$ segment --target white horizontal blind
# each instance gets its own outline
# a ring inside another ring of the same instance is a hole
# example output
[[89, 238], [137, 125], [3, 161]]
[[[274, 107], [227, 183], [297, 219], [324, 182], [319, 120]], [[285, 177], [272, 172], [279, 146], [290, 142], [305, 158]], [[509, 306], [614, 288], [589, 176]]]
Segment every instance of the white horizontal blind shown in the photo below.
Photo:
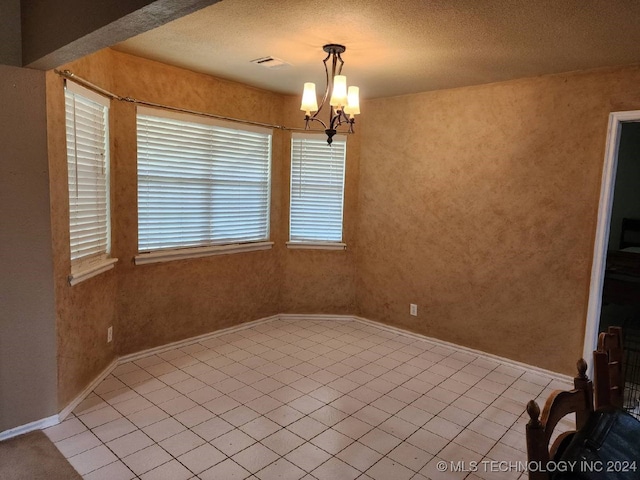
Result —
[[138, 156], [138, 251], [143, 252], [163, 249], [192, 247], [261, 241], [269, 239], [271, 131], [266, 129], [231, 125], [206, 118], [139, 107], [137, 118]]
[[330, 147], [327, 143], [325, 136], [293, 133], [292, 140], [290, 202], [290, 241], [295, 242], [315, 241], [342, 242], [344, 183], [346, 148], [346, 136], [335, 136]]
[[110, 244], [108, 120], [109, 110], [109, 100], [102, 96], [71, 82], [67, 82], [65, 89], [66, 133], [68, 165], [69, 206], [70, 222], [70, 247], [72, 264], [96, 258], [105, 258], [109, 252]]

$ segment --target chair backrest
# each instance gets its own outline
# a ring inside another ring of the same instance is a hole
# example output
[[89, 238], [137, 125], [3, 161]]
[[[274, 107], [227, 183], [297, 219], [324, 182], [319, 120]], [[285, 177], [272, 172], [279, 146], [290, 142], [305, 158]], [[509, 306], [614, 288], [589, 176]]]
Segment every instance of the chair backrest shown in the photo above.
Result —
[[[577, 362], [578, 374], [574, 379], [574, 389], [569, 391], [554, 391], [547, 400], [541, 415], [539, 405], [532, 399], [527, 405], [527, 411], [531, 419], [526, 426], [526, 436], [528, 461], [544, 466], [553, 459], [558, 448], [574, 431], [565, 432], [556, 438], [555, 442], [550, 445], [554, 430], [559, 421], [566, 415], [575, 413], [576, 421], [576, 428], [580, 429], [586, 422], [589, 416], [593, 411], [593, 385], [586, 375], [587, 365], [583, 358]], [[541, 471], [529, 471], [529, 480], [549, 480], [549, 475], [545, 470]]]
[[595, 409], [611, 406], [622, 408], [624, 401], [624, 389], [625, 381], [623, 369], [624, 361], [624, 356], [622, 330], [620, 327], [609, 327], [607, 332], [600, 333], [598, 340], [598, 345], [597, 350], [593, 352], [594, 366], [594, 379]]

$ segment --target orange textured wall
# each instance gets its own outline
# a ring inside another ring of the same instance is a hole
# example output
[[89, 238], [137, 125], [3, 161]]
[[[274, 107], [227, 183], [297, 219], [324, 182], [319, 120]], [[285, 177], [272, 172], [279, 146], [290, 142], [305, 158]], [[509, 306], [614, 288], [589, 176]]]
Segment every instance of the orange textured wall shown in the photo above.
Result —
[[[599, 194], [609, 112], [640, 108], [640, 68], [634, 67], [535, 78], [512, 82], [375, 100], [365, 103], [360, 167], [357, 278], [357, 303], [362, 316], [555, 371], [572, 373], [582, 350]], [[409, 303], [418, 303], [418, 317], [409, 316]]]
[[[284, 243], [277, 246], [282, 267], [282, 313], [330, 314], [353, 314], [356, 309], [355, 299], [356, 277], [355, 262], [357, 247], [357, 212], [360, 142], [359, 135], [349, 135], [347, 139], [347, 151], [345, 177], [345, 191], [343, 217], [343, 240], [347, 245], [347, 249], [338, 251], [294, 249], [285, 248]], [[288, 242], [290, 187], [290, 136], [287, 132], [287, 142], [283, 153], [284, 165], [281, 176], [282, 189], [281, 193], [283, 206], [279, 226], [281, 238]], [[300, 97], [287, 97], [285, 103], [285, 126], [292, 128], [304, 128], [304, 113], [300, 111]], [[310, 125], [314, 129], [322, 128], [318, 122]]]
[[[285, 245], [288, 238], [290, 135], [289, 131], [273, 130], [271, 240], [275, 242], [273, 250], [176, 261], [161, 264], [134, 266], [133, 259], [137, 252], [137, 205], [135, 107], [133, 103], [112, 100], [110, 113], [112, 213], [112, 256], [120, 259], [113, 270], [73, 287], [66, 282], [69, 271], [68, 205], [66, 177], [66, 149], [64, 137], [64, 103], [61, 78], [49, 71], [48, 82], [52, 176], [52, 209], [58, 302], [60, 405], [64, 406], [116, 357], [278, 313], [322, 313], [349, 314], [355, 311], [355, 267], [359, 138], [349, 137], [346, 179], [344, 239], [348, 246], [346, 251], [289, 250]], [[302, 126], [297, 98], [290, 98], [109, 50], [104, 50], [61, 68], [119, 95], [160, 104], [255, 121], [293, 127]], [[109, 345], [104, 341], [108, 325], [114, 325], [114, 343]]]
[[[135, 104], [115, 100], [111, 102], [110, 123], [111, 153], [112, 255], [119, 259], [114, 269], [70, 288], [67, 280], [70, 269], [69, 253], [67, 176], [64, 116], [63, 80], [53, 72], [47, 72], [48, 116], [52, 222], [57, 301], [59, 401], [61, 407], [65, 406], [118, 355], [122, 355], [268, 316], [280, 312], [281, 275], [278, 254], [272, 250], [176, 261], [162, 264], [134, 266], [133, 259], [137, 252], [137, 205]], [[70, 70], [80, 77], [120, 95], [150, 102], [266, 123], [279, 124], [282, 116], [283, 96], [108, 50], [104, 50], [61, 68]], [[271, 239], [278, 244], [285, 243], [280, 227], [283, 160], [280, 156], [286, 133], [276, 130], [273, 137]], [[114, 343], [106, 344], [106, 331], [109, 324], [114, 326]]]
[[[355, 314], [552, 370], [572, 373], [576, 358], [581, 355], [607, 120], [610, 111], [640, 108], [640, 68], [629, 68], [545, 77], [484, 86], [367, 101], [355, 135], [348, 139], [344, 233], [346, 252], [287, 250], [289, 189], [290, 133], [275, 129], [273, 143], [271, 228], [272, 250], [136, 266], [132, 263], [137, 250], [135, 104], [113, 101], [111, 113], [112, 191], [112, 255], [120, 259], [113, 270], [73, 287], [68, 287], [68, 211], [62, 80], [51, 71], [47, 76], [47, 96], [53, 242], [57, 308], [59, 401], [62, 408], [117, 356], [279, 313]], [[167, 105], [292, 127], [302, 127], [297, 98], [283, 96], [112, 51], [105, 50], [63, 67], [118, 94]], [[105, 344], [107, 326], [114, 325], [114, 344]], [[409, 317], [409, 303], [419, 304], [419, 317]]]
[[[117, 122], [113, 133], [117, 141], [112, 152], [115, 162], [114, 248], [120, 258], [118, 300], [118, 352], [125, 354], [279, 313], [280, 278], [277, 254], [272, 250], [175, 261], [161, 264], [135, 266], [132, 261], [137, 252], [137, 211], [135, 105], [118, 102]], [[279, 125], [282, 115], [283, 96], [113, 51], [107, 51], [116, 66], [114, 85], [118, 94], [150, 102], [231, 117]], [[279, 193], [282, 187], [280, 181], [283, 160], [280, 156], [283, 133], [276, 130], [273, 135], [271, 228], [273, 241], [281, 242], [276, 224], [280, 214]]]
[[[117, 357], [115, 343], [106, 343], [108, 327], [117, 322], [117, 277], [114, 269], [72, 287], [67, 283], [71, 268], [69, 240], [69, 217], [65, 117], [64, 80], [50, 70], [47, 74], [47, 117], [51, 219], [54, 277], [56, 300], [56, 316], [58, 372], [58, 407], [62, 409]], [[72, 66], [75, 73], [92, 78], [94, 82], [109, 90], [112, 86], [111, 75], [112, 68], [108, 56], [96, 56], [78, 61]]]

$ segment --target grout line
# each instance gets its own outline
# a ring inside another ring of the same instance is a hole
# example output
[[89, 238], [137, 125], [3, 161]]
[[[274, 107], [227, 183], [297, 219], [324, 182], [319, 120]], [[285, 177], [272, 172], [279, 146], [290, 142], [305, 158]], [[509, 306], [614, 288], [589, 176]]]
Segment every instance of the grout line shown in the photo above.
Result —
[[[311, 397], [315, 398], [310, 394], [317, 390], [321, 388], [331, 388], [333, 387], [329, 387], [329, 384], [335, 381], [360, 370], [365, 366], [368, 365], [375, 364], [384, 369], [385, 371], [376, 375], [370, 374], [368, 374], [372, 376], [372, 378], [363, 383], [355, 382], [359, 385], [357, 387], [347, 391], [344, 393], [340, 391], [339, 390], [340, 396], [334, 399], [329, 402], [326, 402], [322, 400], [320, 401], [324, 404], [323, 405], [312, 411], [306, 414], [296, 409], [296, 410], [300, 412], [303, 416], [298, 419], [295, 421], [290, 423], [285, 426], [280, 426], [282, 425], [278, 424], [278, 429], [275, 433], [276, 433], [283, 430], [283, 429], [289, 431], [287, 432], [294, 433], [287, 429], [287, 427], [288, 427], [294, 423], [306, 417], [314, 418], [309, 416], [320, 409], [324, 408], [326, 406], [332, 406], [331, 404], [340, 399], [346, 396], [351, 396], [348, 394], [364, 386], [372, 381], [373, 381], [391, 372], [395, 372], [397, 368], [403, 365], [409, 364], [410, 361], [429, 351], [430, 351], [439, 346], [436, 342], [432, 342], [421, 338], [417, 339], [415, 339], [415, 337], [413, 342], [404, 344], [404, 346], [400, 346], [384, 354], [381, 354], [374, 351], [376, 349], [380, 350], [379, 347], [382, 346], [384, 347], [383, 343], [384, 344], [390, 342], [388, 341], [393, 341], [393, 338], [383, 337], [383, 340], [377, 343], [373, 343], [373, 345], [368, 347], [368, 348], [362, 350], [356, 354], [352, 355], [352, 357], [356, 357], [361, 358], [359, 355], [367, 351], [371, 351], [372, 353], [376, 353], [376, 355], [381, 355], [376, 360], [370, 361], [364, 365], [362, 365], [359, 367], [355, 367], [347, 363], [346, 365], [350, 367], [352, 369], [349, 373], [340, 375], [338, 375], [336, 379], [330, 381], [325, 383], [322, 383], [318, 388], [306, 393], [291, 386], [286, 384], [285, 385], [296, 390], [302, 394], [299, 398], [306, 395]], [[331, 347], [331, 349], [322, 353], [314, 352], [316, 355], [312, 357], [307, 359], [308, 360], [303, 360], [298, 357], [295, 356], [296, 353], [300, 353], [300, 351], [295, 352], [291, 353], [284, 353], [280, 350], [277, 349], [280, 348], [290, 345], [292, 345], [291, 343], [283, 345], [279, 346], [281, 347], [276, 347], [268, 351], [277, 351], [283, 355], [282, 357], [273, 359], [274, 360], [266, 360], [264, 361], [278, 365], [277, 361], [282, 359], [288, 357], [294, 358], [300, 362], [295, 365], [293, 365], [289, 367], [283, 367], [283, 369], [278, 372], [273, 373], [265, 376], [265, 379], [269, 378], [273, 378], [274, 375], [276, 375], [281, 372], [284, 371], [288, 370], [295, 371], [294, 368], [305, 363], [311, 365], [315, 368], [314, 372], [306, 374], [307, 375], [302, 375], [301, 379], [304, 378], [310, 379], [312, 375], [316, 372], [321, 371], [327, 371], [331, 373], [334, 373], [329, 370], [326, 369], [328, 368], [335, 365], [344, 363], [349, 357], [345, 358], [341, 360], [335, 360], [335, 358], [328, 357], [327, 355], [331, 353], [339, 351], [343, 353], [341, 349], [351, 344], [342, 342], [340, 342], [344, 344], [338, 347]], [[389, 391], [385, 393], [378, 392], [377, 390], [373, 390], [377, 392], [376, 393], [380, 394], [373, 400], [367, 403], [363, 402], [363, 401], [356, 398], [356, 400], [358, 400], [364, 403], [364, 405], [359, 409], [352, 413], [347, 415], [344, 419], [340, 420], [340, 421], [328, 426], [321, 422], [318, 423], [320, 423], [325, 427], [321, 432], [314, 436], [308, 439], [309, 440], [303, 439], [304, 440], [305, 440], [302, 445], [306, 443], [310, 443], [312, 440], [330, 429], [333, 430], [333, 427], [342, 421], [352, 417], [358, 419], [354, 415], [358, 412], [365, 408], [367, 406], [374, 406], [373, 403], [386, 396], [395, 389], [401, 386], [402, 386], [413, 379], [420, 374], [417, 374], [409, 377], [401, 383], [389, 382], [389, 383], [393, 385], [393, 388]], [[403, 361], [398, 360], [390, 356], [392, 355], [400, 351], [401, 351], [415, 343], [418, 341], [425, 342], [425, 341], [431, 345], [429, 349], [426, 349], [421, 352], [423, 353], [417, 353], [410, 357], [410, 358]], [[475, 375], [468, 373], [472, 376], [478, 378], [478, 379], [473, 385], [469, 385], [465, 383], [463, 384], [467, 387], [465, 391], [466, 392], [461, 393], [453, 392], [450, 393], [457, 395], [457, 399], [463, 396], [466, 396], [466, 393], [473, 388], [482, 380], [502, 366], [502, 362], [495, 362], [497, 363], [492, 370], [488, 370], [482, 377], [478, 377]], [[363, 471], [365, 472], [367, 471], [374, 466], [384, 458], [388, 458], [393, 461], [395, 462], [394, 460], [389, 457], [388, 456], [388, 455], [401, 445], [408, 438], [416, 432], [418, 431], [426, 425], [426, 423], [432, 420], [430, 419], [422, 425], [416, 427], [416, 429], [409, 435], [404, 438], [397, 437], [400, 441], [401, 442], [397, 445], [386, 454], [381, 456], [381, 458], [376, 462]], [[456, 369], [454, 370], [456, 371], [447, 377], [444, 377], [441, 381], [432, 387], [430, 388], [433, 388], [437, 386], [441, 386], [441, 384], [445, 382], [457, 373], [458, 373], [463, 370], [466, 366], [471, 365], [472, 365], [474, 361], [481, 357], [481, 355], [473, 354], [472, 354], [475, 358]], [[182, 345], [174, 347], [170, 349], [166, 348], [168, 349], [163, 350], [163, 352], [151, 353], [144, 356], [149, 356], [153, 354], [163, 353], [164, 351], [168, 351], [174, 349], [180, 349], [182, 353], [186, 356], [190, 356], [196, 360], [197, 362], [205, 364], [216, 370], [221, 372], [224, 373], [223, 371], [206, 363], [206, 361], [202, 361], [192, 355], [181, 350], [181, 348], [188, 346], [187, 344], [182, 344]], [[497, 399], [501, 398], [502, 394], [508, 389], [512, 387], [515, 382], [523, 376], [525, 372], [521, 371], [518, 377], [514, 377], [510, 383], [508, 384], [510, 385], [504, 385], [504, 389], [501, 394], [497, 394], [497, 398], [493, 400], [488, 404], [485, 404], [485, 409], [482, 411], [486, 411], [486, 409], [493, 405]], [[362, 341], [367, 341], [366, 339], [376, 335], [369, 330], [366, 330], [366, 331], [362, 328], [354, 328], [348, 333], [352, 333], [356, 331], [359, 331], [366, 334], [365, 336], [355, 336], [354, 339], [356, 339], [350, 343], [354, 343]], [[451, 347], [447, 346], [446, 347], [446, 348], [451, 351], [446, 355], [445, 355], [440, 359], [437, 362], [433, 362], [433, 364], [426, 368], [422, 369], [422, 373], [428, 371], [432, 367], [439, 364], [444, 360], [451, 357], [460, 352], [456, 349], [452, 349]], [[252, 353], [245, 350], [243, 348], [239, 348], [239, 349], [224, 353], [221, 354], [216, 357], [212, 357], [211, 361], [214, 358], [224, 357], [227, 358], [233, 362], [237, 364], [245, 365], [241, 363], [243, 360], [234, 360], [233, 358], [226, 356], [232, 354], [237, 351], [240, 350], [246, 351], [247, 353]], [[312, 363], [310, 361], [321, 357], [327, 358], [333, 361], [334, 362], [321, 367]], [[384, 420], [385, 421], [377, 425], [373, 425], [369, 432], [374, 430], [374, 429], [378, 429], [382, 431], [385, 431], [379, 428], [380, 425], [385, 422], [391, 418], [401, 418], [395, 415], [399, 412], [391, 413], [385, 411], [385, 414], [389, 416]], [[161, 357], [160, 357], [164, 363], [165, 362], [169, 363], [178, 370], [175, 371], [181, 371], [188, 375], [189, 379], [193, 378], [198, 379], [198, 377], [190, 374], [184, 371], [183, 368], [187, 368], [192, 365], [183, 367], [179, 367], [170, 363], [172, 359], [167, 360]], [[396, 366], [390, 368], [379, 364], [378, 361], [385, 358], [389, 358], [395, 362], [398, 362], [398, 365], [394, 365]], [[182, 396], [188, 398], [189, 393], [193, 393], [192, 392], [186, 393], [186, 394], [179, 391], [174, 388], [173, 385], [175, 385], [181, 382], [177, 382], [172, 384], [171, 385], [166, 383], [159, 379], [157, 375], [150, 374], [154, 379], [158, 379], [158, 380], [174, 390], [175, 390]], [[136, 392], [136, 396], [144, 398], [148, 401], [153, 405], [157, 407], [162, 409], [161, 405], [166, 402], [161, 402], [157, 403], [150, 400], [143, 394]], [[222, 392], [219, 392], [224, 396], [230, 397], [228, 395], [242, 388], [245, 388], [245, 386], [250, 386], [256, 383], [256, 381], [253, 382], [249, 384], [244, 382], [240, 382], [245, 385], [243, 386], [233, 390], [226, 393]], [[454, 400], [450, 402], [447, 402], [447, 405], [441, 410], [436, 414], [432, 416], [432, 418], [436, 418], [437, 417], [450, 422], [450, 421], [446, 419], [443, 417], [439, 417], [440, 413], [446, 409], [447, 407], [452, 405], [456, 401]], [[233, 455], [236, 455], [241, 452], [249, 448], [257, 443], [259, 443], [262, 445], [261, 441], [265, 439], [274, 434], [269, 435], [261, 440], [258, 441], [258, 440], [253, 437], [249, 434], [249, 436], [251, 436], [253, 440], [256, 440], [256, 443], [254, 443], [250, 446], [246, 447], [243, 449], [239, 451], [234, 453]], [[274, 339], [278, 340], [277, 339], [277, 338], [272, 336], [265, 332], [260, 332], [259, 330], [259, 334], [269, 336], [271, 336], [272, 340], [264, 340], [261, 342], [255, 342], [257, 346], [265, 343], [270, 342]], [[403, 401], [401, 401], [404, 405], [401, 410], [405, 408], [407, 407], [405, 406], [412, 405], [419, 398], [426, 397], [424, 396], [430, 397], [424, 393], [421, 393], [419, 397], [409, 403], [407, 403]], [[99, 398], [103, 400], [106, 404], [116, 409], [121, 416], [120, 418], [126, 418], [128, 421], [128, 416], [126, 415], [121, 414], [112, 404], [107, 401], [100, 395], [96, 394]], [[130, 362], [134, 364], [138, 368], [148, 373], [149, 373], [146, 369], [145, 367], [142, 367], [136, 364], [134, 359], [133, 359], [128, 362], [121, 362], [120, 364], [128, 363]], [[262, 468], [266, 468], [270, 465], [277, 461], [281, 458], [286, 458], [284, 457], [290, 453], [291, 452], [288, 452], [283, 455], [275, 454], [279, 456], [278, 457], [278, 458], [269, 464], [266, 465]], [[222, 414], [214, 414], [214, 418], [218, 418], [218, 417], [224, 420], [225, 419], [221, 416], [226, 413], [231, 411], [239, 407], [235, 407], [231, 409], [221, 413]], [[255, 418], [262, 418], [260, 417], [269, 418], [265, 416], [267, 415], [275, 409], [273, 409], [266, 412], [261, 414], [261, 413], [254, 410], [254, 412], [256, 412], [259, 416]], [[349, 444], [350, 445], [354, 444], [356, 442], [361, 438], [367, 434], [368, 432], [367, 432], [355, 439], [351, 437], [349, 437], [351, 441]], [[256, 398], [260, 398], [265, 395], [267, 396], [275, 399], [275, 397], [271, 397], [271, 395], [270, 394], [278, 390], [278, 389], [269, 392], [265, 394], [264, 392], [259, 392], [263, 394], [262, 395]], [[234, 427], [231, 431], [238, 430], [243, 431], [239, 428], [249, 422], [246, 422], [243, 424], [239, 424], [238, 426], [232, 425]], [[136, 424], [136, 428], [133, 432], [128, 432], [126, 435], [134, 432], [139, 430], [146, 434], [142, 429], [142, 428], [146, 428], [148, 426], [142, 427], [138, 427]], [[330, 459], [335, 457], [337, 459], [341, 461], [337, 456], [337, 454], [331, 454], [331, 452], [326, 452], [330, 455], [329, 458], [325, 461], [329, 461]], [[308, 339], [317, 335], [320, 332], [316, 332], [311, 335], [309, 335], [305, 337], [300, 337], [300, 339]], [[520, 417], [518, 416], [511, 425], [510, 427], [507, 427], [507, 432], [516, 424]], [[251, 408], [246, 405], [254, 400], [250, 400], [243, 403], [242, 403], [238, 406], [243, 406], [252, 410]], [[130, 390], [135, 392], [134, 388], [138, 384], [127, 385], [125, 384]], [[182, 426], [184, 426], [186, 430], [191, 431], [197, 425], [191, 426], [193, 427], [188, 427], [180, 422]], [[458, 434], [452, 439], [447, 441], [447, 443], [444, 448], [455, 440], [459, 434]], [[243, 359], [246, 360], [249, 358], [256, 357], [256, 356], [260, 358], [261, 354], [250, 354], [253, 356]], [[183, 464], [180, 461], [169, 452], [166, 452], [170, 455], [171, 459], [176, 459], [179, 463]], [[169, 415], [169, 418], [174, 418], [175, 420], [175, 415], [177, 415], [182, 412], [179, 412], [174, 415], [169, 414], [169, 412], [165, 412]], [[333, 340], [337, 340], [337, 336], [332, 336], [334, 337], [328, 336], [329, 340], [326, 342]], [[292, 400], [288, 402], [281, 402], [279, 399], [278, 401], [284, 405], [289, 405], [289, 403], [294, 400]], [[378, 325], [374, 325], [376, 326], [366, 326], [369, 328], [374, 328], [377, 330], [379, 329]], [[225, 460], [232, 458], [224, 453], [221, 451], [221, 453], [225, 456]], [[226, 332], [225, 334], [217, 335], [218, 336], [222, 336], [226, 334], [226, 333], [233, 334], [238, 332], [233, 331], [235, 332]], [[460, 426], [462, 429], [461, 434], [468, 426], [469, 425], [465, 426]], [[312, 470], [312, 471], [318, 468], [326, 462], [324, 462], [313, 468], [315, 469]], [[358, 468], [351, 465], [349, 465], [353, 468], [354, 468], [360, 472], [364, 472]], [[292, 321], [294, 320], [284, 319], [286, 320], [282, 320], [282, 322], [287, 323], [287, 321]], [[210, 442], [208, 442], [201, 437], [205, 444], [210, 444]], [[498, 441], [494, 441], [493, 447], [501, 440], [496, 440]], [[544, 388], [547, 388], [549, 384], [550, 384], [552, 380], [550, 380]], [[161, 442], [154, 442], [154, 444], [159, 446], [162, 448], [159, 444]], [[162, 465], [157, 465], [152, 468], [152, 470], [161, 466]], [[199, 341], [195, 341], [188, 344], [192, 344], [199, 343]], [[417, 471], [405, 466], [405, 468], [409, 468], [409, 470], [415, 472]], [[103, 392], [102, 396], [103, 395], [105, 395], [112, 392]], [[313, 331], [311, 328], [305, 328], [305, 330], [308, 330]], [[197, 402], [196, 403], [199, 407], [203, 405]], [[245, 337], [245, 339], [251, 340], [251, 337]], [[214, 389], [216, 388], [208, 384], [205, 385], [209, 386]], [[150, 367], [158, 364], [154, 364], [153, 365], [149, 365], [146, 367]], [[121, 373], [122, 376], [130, 372], [126, 372], [122, 374]], [[213, 438], [211, 441], [215, 440], [215, 438], [219, 438], [220, 436]], [[432, 456], [434, 457], [432, 458], [437, 458], [437, 454]], [[318, 322], [311, 321], [309, 321], [313, 324]], [[429, 385], [431, 385], [431, 382], [425, 382]], [[462, 409], [460, 410], [467, 411], [460, 407], [459, 407], [457, 407]], [[86, 426], [82, 420], [82, 419], [79, 420]], [[394, 343], [405, 343], [403, 342], [397, 342], [397, 341]], [[141, 356], [138, 360], [145, 357]], [[214, 350], [214, 348], [210, 348], [209, 350]], [[501, 436], [502, 439], [506, 433]], [[149, 425], [149, 426], [154, 424], [158, 422], [153, 423]], [[291, 335], [290, 331], [287, 335]], [[275, 408], [280, 408], [282, 405], [277, 407]], [[486, 458], [486, 454], [482, 457]], [[209, 468], [213, 468], [208, 466], [207, 471]], [[319, 321], [326, 321], [323, 319]], [[394, 334], [396, 333], [394, 332], [389, 332]], [[200, 341], [206, 341], [206, 339], [202, 340]], [[223, 368], [226, 366], [223, 366], [219, 368]], [[229, 376], [229, 378], [234, 378], [231, 376]], [[467, 412], [472, 414], [474, 413], [472, 412]], [[322, 333], [326, 333], [326, 329], [325, 331]], [[119, 378], [115, 376], [114, 376], [114, 378]], [[442, 387], [440, 388], [445, 388], [446, 390], [446, 387]], [[420, 392], [414, 392], [417, 394]], [[494, 393], [492, 392], [488, 392], [492, 394]], [[294, 407], [290, 407], [294, 409], [296, 408]], [[499, 407], [495, 407], [493, 408], [498, 408], [499, 410]], [[134, 413], [132, 413], [128, 415], [132, 415]], [[477, 418], [480, 415], [476, 415]], [[487, 421], [492, 421], [488, 419], [487, 419]], [[411, 425], [415, 426], [415, 423]], [[135, 451], [131, 454], [136, 453]], [[278, 329], [280, 330], [278, 331], [282, 330], [284, 329]], [[431, 415], [428, 411], [427, 413]], [[390, 434], [391, 435], [395, 436], [396, 435]], [[149, 393], [153, 393], [151, 392], [146, 392]], [[120, 458], [118, 457], [120, 461], [121, 459]], [[261, 323], [265, 323], [267, 322], [263, 322]], [[196, 353], [198, 352], [194, 352], [192, 353]], [[384, 380], [386, 381], [388, 382], [388, 380]], [[285, 387], [281, 387], [279, 388], [283, 388]], [[365, 388], [369, 388], [371, 387], [367, 387]], [[221, 397], [217, 397], [215, 398], [219, 398]], [[350, 398], [354, 398], [356, 397], [352, 397]], [[89, 413], [91, 412], [87, 412], [85, 413]], [[506, 413], [510, 413], [512, 412], [508, 412]], [[117, 439], [113, 439], [111, 440], [115, 440]], [[104, 442], [102, 443], [106, 445]], [[294, 449], [292, 451], [296, 449], [294, 447]], [[189, 469], [189, 471], [193, 471], [191, 470]], [[233, 343], [233, 340], [232, 342], [229, 343]], [[252, 344], [250, 347], [253, 346]], [[480, 402], [483, 403], [484, 405], [484, 402]], [[346, 415], [346, 412], [342, 412], [345, 413]], [[423, 466], [421, 469], [424, 468]], [[363, 361], [365, 361], [364, 358]], [[91, 431], [91, 429], [88, 430]], [[432, 461], [431, 458], [430, 461]], [[181, 454], [182, 455], [185, 453]], [[260, 471], [256, 472], [257, 473]]]

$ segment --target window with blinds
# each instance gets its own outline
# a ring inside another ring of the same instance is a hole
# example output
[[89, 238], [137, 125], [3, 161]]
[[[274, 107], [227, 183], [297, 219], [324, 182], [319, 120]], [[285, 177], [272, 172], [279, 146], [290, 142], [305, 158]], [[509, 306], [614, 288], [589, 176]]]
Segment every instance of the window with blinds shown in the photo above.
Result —
[[209, 118], [149, 108], [138, 107], [137, 117], [138, 229], [138, 252], [150, 252], [160, 250], [266, 241], [269, 236], [271, 131], [265, 128], [233, 124]]
[[108, 135], [109, 99], [71, 82], [67, 82], [65, 89], [66, 134], [68, 169], [70, 237], [70, 249], [72, 264], [72, 271], [82, 270], [85, 265], [108, 257], [110, 249], [109, 157]]
[[324, 136], [320, 135], [293, 133], [292, 138], [290, 204], [290, 242], [342, 242], [344, 183], [346, 148], [346, 136], [342, 135], [334, 137], [333, 142], [329, 147]]

